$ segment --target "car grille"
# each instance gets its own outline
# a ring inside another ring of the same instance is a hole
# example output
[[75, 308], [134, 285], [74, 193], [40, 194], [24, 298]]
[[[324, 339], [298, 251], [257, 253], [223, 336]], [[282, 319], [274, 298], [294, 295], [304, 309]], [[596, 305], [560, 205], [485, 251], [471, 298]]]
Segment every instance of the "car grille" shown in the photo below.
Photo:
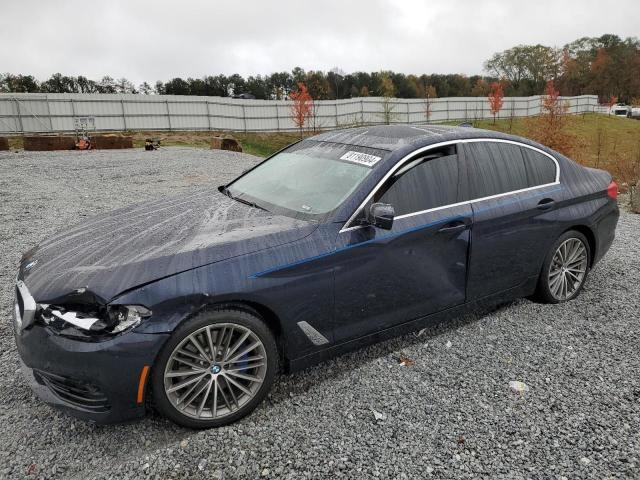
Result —
[[110, 405], [105, 394], [97, 387], [88, 383], [82, 382], [66, 377], [40, 371], [34, 369], [34, 375], [39, 383], [45, 385], [58, 397], [66, 403], [70, 404], [75, 407], [92, 412], [105, 412], [110, 409]]

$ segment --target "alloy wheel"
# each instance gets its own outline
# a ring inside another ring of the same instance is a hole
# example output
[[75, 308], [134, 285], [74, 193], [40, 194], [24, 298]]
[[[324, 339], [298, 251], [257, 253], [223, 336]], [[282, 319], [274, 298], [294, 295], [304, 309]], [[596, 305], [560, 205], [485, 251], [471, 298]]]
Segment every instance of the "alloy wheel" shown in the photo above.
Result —
[[195, 419], [203, 420], [220, 419], [236, 412], [254, 398], [264, 381], [267, 368], [267, 355], [263, 343], [253, 331], [244, 326], [232, 323], [220, 323], [206, 326], [188, 335], [175, 347], [166, 365], [164, 376], [164, 388], [166, 395], [173, 407], [181, 413]]
[[586, 277], [588, 256], [586, 247], [580, 239], [576, 238], [569, 238], [562, 243], [557, 249], [553, 256], [549, 270], [548, 281], [549, 289], [552, 295], [556, 300], [563, 301], [569, 299], [575, 295], [580, 288]]

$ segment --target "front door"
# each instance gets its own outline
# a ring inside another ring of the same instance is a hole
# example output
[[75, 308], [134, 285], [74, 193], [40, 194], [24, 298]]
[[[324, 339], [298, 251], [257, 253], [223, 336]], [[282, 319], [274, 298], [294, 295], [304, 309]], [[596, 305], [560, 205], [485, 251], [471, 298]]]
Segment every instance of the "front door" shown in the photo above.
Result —
[[470, 205], [455, 206], [458, 196], [458, 163], [455, 146], [450, 146], [410, 161], [399, 168], [375, 194], [365, 208], [375, 201], [394, 205], [396, 216], [391, 230], [385, 230], [371, 226], [359, 227], [344, 226], [337, 239], [338, 262], [335, 271], [335, 341], [340, 342], [367, 335], [465, 302], [466, 279], [472, 212]]

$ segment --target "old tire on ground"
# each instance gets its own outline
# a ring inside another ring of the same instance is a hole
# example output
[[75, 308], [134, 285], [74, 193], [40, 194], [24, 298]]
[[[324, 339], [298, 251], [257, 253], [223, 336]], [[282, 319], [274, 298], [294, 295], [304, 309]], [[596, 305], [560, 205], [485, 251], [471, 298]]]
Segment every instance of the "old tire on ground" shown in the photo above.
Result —
[[588, 275], [592, 252], [590, 250], [589, 243], [583, 234], [574, 230], [570, 230], [561, 235], [551, 247], [544, 261], [534, 297], [534, 299], [544, 303], [562, 303], [573, 299], [580, 293]]
[[278, 369], [278, 352], [274, 336], [267, 326], [258, 316], [243, 310], [226, 309], [204, 311], [177, 328], [162, 350], [153, 368], [152, 379], [152, 391], [155, 408], [163, 415], [176, 423], [189, 428], [209, 428], [229, 424], [247, 415], [264, 399], [271, 387]]

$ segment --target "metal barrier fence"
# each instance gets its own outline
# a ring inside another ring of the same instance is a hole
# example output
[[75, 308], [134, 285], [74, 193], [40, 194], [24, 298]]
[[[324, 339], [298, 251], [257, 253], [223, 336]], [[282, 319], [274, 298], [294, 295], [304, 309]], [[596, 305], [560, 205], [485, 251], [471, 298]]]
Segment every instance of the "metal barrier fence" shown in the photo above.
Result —
[[[72, 132], [79, 118], [91, 117], [96, 131], [125, 131], [129, 130], [148, 131], [182, 131], [189, 130], [266, 132], [291, 131], [297, 129], [291, 117], [291, 101], [233, 99], [222, 97], [209, 97], [157, 95], [109, 94], [0, 94], [0, 134], [51, 133]], [[454, 121], [460, 122], [491, 118], [489, 103], [485, 97], [457, 97], [428, 99], [386, 99], [378, 97], [365, 97], [352, 99], [315, 101], [314, 113], [306, 128], [327, 129], [366, 124], [407, 123], [415, 124]], [[541, 96], [526, 97], [506, 97], [497, 118], [536, 116], [541, 110]], [[599, 111], [597, 95], [559, 98], [568, 105], [568, 113], [575, 114]]]

